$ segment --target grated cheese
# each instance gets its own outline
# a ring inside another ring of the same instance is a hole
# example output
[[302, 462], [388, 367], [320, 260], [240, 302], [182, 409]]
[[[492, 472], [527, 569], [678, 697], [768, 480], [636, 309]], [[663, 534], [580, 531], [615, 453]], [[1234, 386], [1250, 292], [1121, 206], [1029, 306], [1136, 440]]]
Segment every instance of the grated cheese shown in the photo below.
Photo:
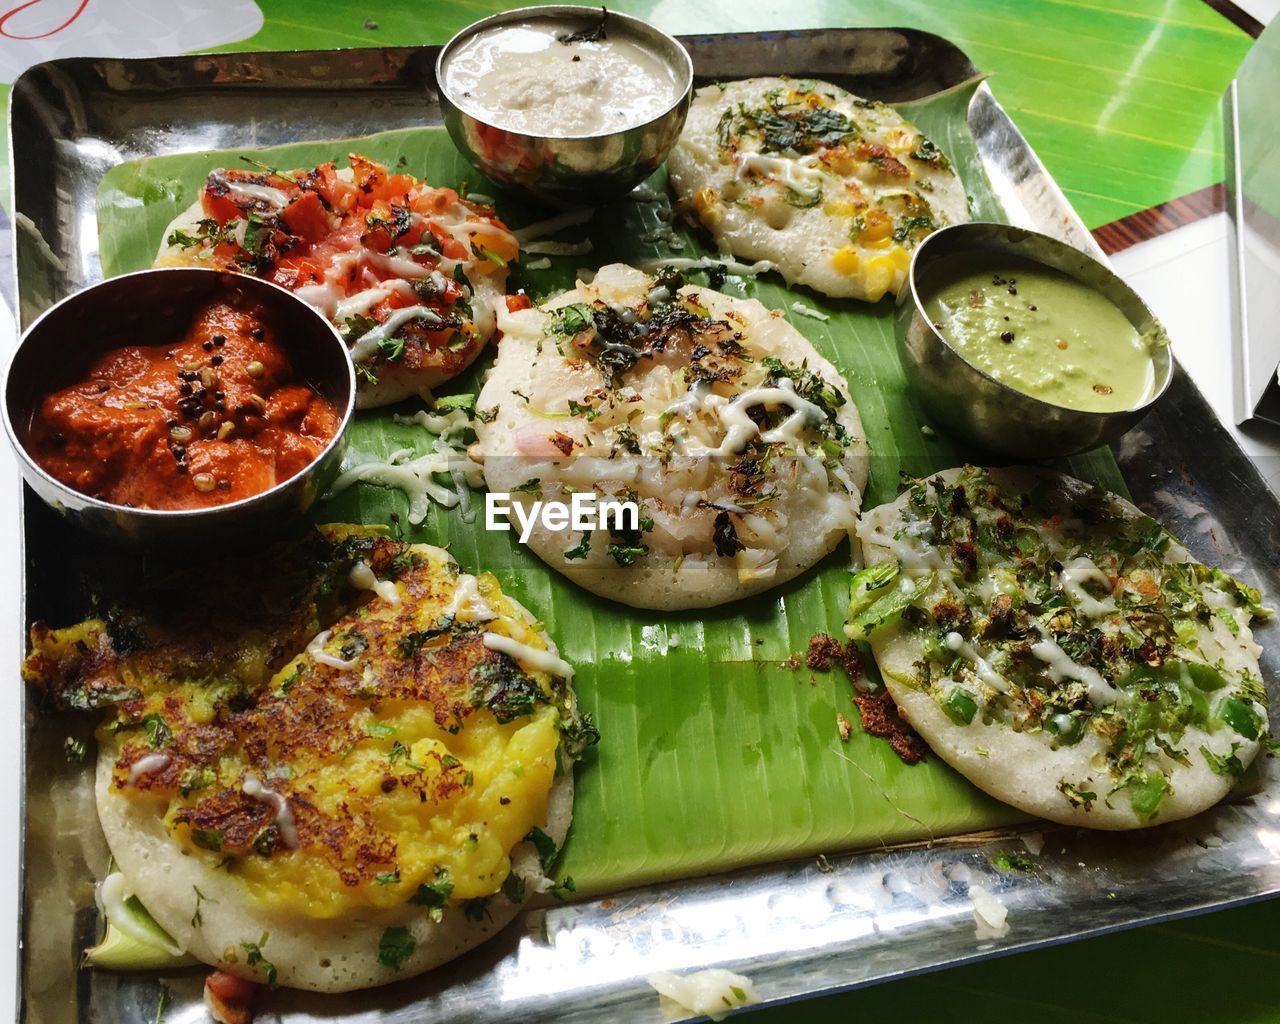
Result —
[[830, 320], [830, 316], [818, 310], [797, 301], [792, 303], [792, 309], [798, 314], [809, 317], [813, 319], [826, 322]]

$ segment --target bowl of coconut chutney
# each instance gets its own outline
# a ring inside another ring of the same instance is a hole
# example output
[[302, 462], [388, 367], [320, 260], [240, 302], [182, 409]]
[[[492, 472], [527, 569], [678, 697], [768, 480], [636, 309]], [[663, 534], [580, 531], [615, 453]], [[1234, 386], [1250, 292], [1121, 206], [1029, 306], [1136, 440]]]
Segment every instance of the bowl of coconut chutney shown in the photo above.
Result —
[[440, 50], [435, 73], [447, 131], [466, 159], [489, 178], [507, 188], [561, 207], [590, 205], [628, 192], [659, 167], [680, 135], [691, 99], [694, 67], [686, 49], [673, 37], [638, 18], [599, 8], [560, 5], [510, 10], [482, 20], [459, 32]]

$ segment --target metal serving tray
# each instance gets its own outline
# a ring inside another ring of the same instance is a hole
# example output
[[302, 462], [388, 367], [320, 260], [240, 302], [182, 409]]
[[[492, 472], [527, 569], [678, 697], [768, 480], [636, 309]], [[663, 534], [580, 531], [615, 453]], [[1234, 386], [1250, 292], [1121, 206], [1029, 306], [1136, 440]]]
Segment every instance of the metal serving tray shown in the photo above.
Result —
[[[1280, 787], [1268, 759], [1261, 794], [1214, 809], [1192, 821], [1122, 836], [1045, 827], [1041, 876], [1000, 874], [987, 859], [1018, 840], [989, 834], [766, 867], [627, 892], [605, 899], [528, 912], [497, 939], [430, 976], [347, 997], [294, 996], [272, 1004], [287, 1024], [326, 1020], [414, 1022], [660, 1020], [658, 999], [643, 980], [647, 972], [725, 966], [749, 975], [766, 1001], [783, 1001], [1280, 894]], [[35, 67], [14, 84], [11, 102], [19, 305], [24, 322], [67, 293], [99, 278], [94, 198], [102, 174], [117, 162], [152, 154], [266, 145], [440, 123], [433, 69], [437, 47], [181, 57], [155, 60], [64, 60]], [[1136, 501], [1187, 541], [1194, 554], [1259, 583], [1273, 603], [1280, 593], [1280, 505], [1181, 369], [1164, 401], [1116, 449]], [[27, 702], [23, 1010], [26, 1020], [154, 1021], [162, 982], [173, 996], [163, 1017], [169, 1024], [203, 1020], [197, 978], [77, 971], [78, 951], [97, 925], [87, 878], [57, 883], [71, 890], [65, 899], [47, 887], [89, 821], [51, 822], [48, 729]], [[853, 29], [685, 37], [702, 79], [783, 73], [826, 77], [867, 96], [901, 102], [957, 85], [976, 73], [966, 55], [942, 38], [915, 31]], [[984, 84], [973, 98], [968, 117], [988, 174], [1012, 219], [1102, 255], [1043, 166]], [[24, 503], [25, 583], [22, 622], [57, 615], [67, 579], [76, 579], [75, 539], [37, 500]], [[977, 940], [968, 887], [970, 879], [996, 893], [1008, 905], [1011, 930], [1002, 938]], [[56, 955], [35, 954], [54, 918], [44, 901], [79, 908]], [[1280, 651], [1271, 629], [1262, 633], [1273, 700], [1280, 696]]]

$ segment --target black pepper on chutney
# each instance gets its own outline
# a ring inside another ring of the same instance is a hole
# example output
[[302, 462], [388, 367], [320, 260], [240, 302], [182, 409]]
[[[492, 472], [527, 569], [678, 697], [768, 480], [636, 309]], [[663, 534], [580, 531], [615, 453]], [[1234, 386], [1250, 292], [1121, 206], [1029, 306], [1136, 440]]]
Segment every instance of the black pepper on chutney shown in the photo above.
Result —
[[45, 471], [80, 492], [116, 504], [140, 508], [172, 510], [217, 506], [261, 493], [299, 473], [320, 455], [340, 428], [340, 414], [331, 402], [294, 380], [293, 369], [259, 305], [234, 306], [219, 302], [203, 307], [182, 339], [170, 345], [128, 345], [110, 350], [95, 361], [83, 379], [46, 397], [33, 418], [26, 447]]

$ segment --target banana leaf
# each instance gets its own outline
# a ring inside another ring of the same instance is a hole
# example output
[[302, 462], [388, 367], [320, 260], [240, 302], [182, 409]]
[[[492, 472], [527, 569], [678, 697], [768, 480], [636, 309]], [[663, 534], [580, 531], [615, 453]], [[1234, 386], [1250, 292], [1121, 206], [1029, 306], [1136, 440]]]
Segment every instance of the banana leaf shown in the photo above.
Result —
[[[850, 552], [847, 543], [802, 577], [765, 594], [709, 611], [669, 614], [635, 610], [577, 589], [504, 534], [436, 507], [419, 529], [407, 526], [407, 502], [398, 491], [361, 484], [317, 506], [315, 520], [395, 524], [408, 538], [446, 545], [466, 570], [490, 570], [545, 623], [576, 670], [575, 684], [582, 706], [593, 714], [603, 739], [578, 769], [574, 826], [560, 869], [584, 893], [615, 891], [637, 884], [822, 853], [932, 839], [1010, 825], [1023, 816], [976, 790], [935, 756], [908, 767], [886, 745], [860, 731], [851, 682], [840, 671], [810, 672], [803, 658], [810, 637], [823, 631], [839, 637], [848, 595]], [[105, 177], [98, 198], [101, 261], [106, 276], [148, 267], [170, 219], [192, 202], [211, 167], [240, 165], [241, 155], [281, 168], [311, 165], [356, 151], [441, 184], [497, 196], [500, 216], [517, 228], [549, 213], [511, 201], [464, 163], [442, 129], [424, 127], [332, 142], [305, 142], [262, 150], [163, 155], [115, 166]], [[894, 498], [902, 469], [918, 475], [980, 457], [938, 433], [922, 431], [923, 416], [907, 389], [895, 349], [890, 299], [873, 305], [830, 299], [767, 276], [752, 279], [730, 277], [723, 288], [779, 309], [845, 374], [874, 454], [866, 507]], [[715, 255], [707, 239], [670, 222], [664, 169], [633, 196], [597, 210], [590, 222], [559, 236], [594, 243], [588, 256], [553, 258], [547, 270], [514, 269], [510, 283], [539, 299], [572, 286], [578, 268], [663, 257]], [[952, 159], [966, 186], [975, 219], [1007, 219], [987, 180], [964, 119], [973, 85], [912, 104], [906, 112]], [[418, 426], [396, 424], [389, 409], [361, 413], [352, 433], [353, 460], [382, 457], [404, 447], [427, 451], [432, 439]], [[1124, 489], [1111, 454], [1101, 449], [1063, 465], [1071, 473]], [[474, 392], [489, 356], [447, 391]], [[847, 743], [838, 736], [837, 713], [856, 723]], [[830, 316], [825, 322], [794, 311], [795, 301]]]

